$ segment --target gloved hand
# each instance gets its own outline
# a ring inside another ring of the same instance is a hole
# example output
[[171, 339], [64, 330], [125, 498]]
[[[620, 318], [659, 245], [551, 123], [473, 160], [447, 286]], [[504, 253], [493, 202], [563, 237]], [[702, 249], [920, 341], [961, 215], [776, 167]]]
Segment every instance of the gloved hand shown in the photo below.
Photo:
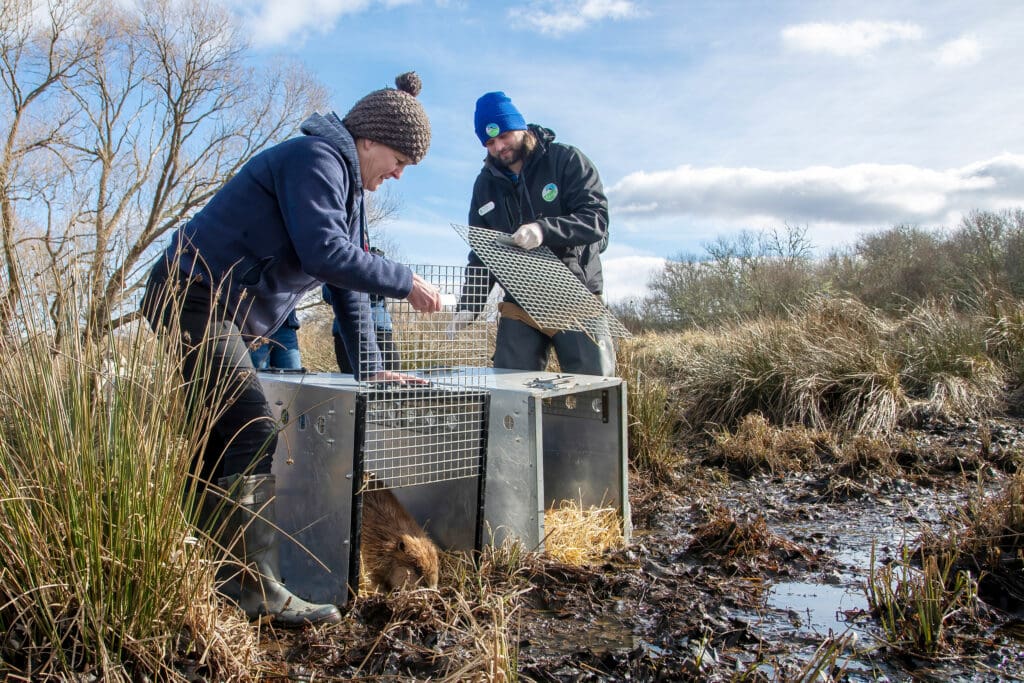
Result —
[[512, 240], [516, 245], [525, 250], [531, 250], [541, 245], [543, 237], [540, 225], [536, 222], [521, 225], [512, 236]]
[[455, 313], [448, 325], [446, 332], [446, 336], [448, 340], [454, 340], [457, 334], [475, 320], [476, 315], [470, 311], [466, 310], [460, 310]]

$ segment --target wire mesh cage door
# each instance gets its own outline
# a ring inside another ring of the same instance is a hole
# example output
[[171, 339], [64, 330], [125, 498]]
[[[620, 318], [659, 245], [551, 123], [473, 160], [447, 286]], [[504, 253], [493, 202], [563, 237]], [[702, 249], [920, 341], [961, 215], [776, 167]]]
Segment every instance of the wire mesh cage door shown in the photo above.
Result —
[[378, 347], [361, 349], [356, 422], [360, 425], [354, 471], [357, 493], [353, 501], [353, 551], [351, 576], [359, 577], [363, 492], [389, 488], [399, 499], [417, 519], [429, 518], [428, 535], [448, 545], [482, 547], [489, 397], [485, 384], [488, 345], [487, 324], [475, 324], [456, 331], [449, 328], [457, 302], [480, 282], [488, 282], [486, 272], [471, 272], [460, 267], [416, 265], [412, 270], [441, 291], [443, 309], [437, 313], [416, 312], [406, 300], [372, 298], [368, 317], [360, 322], [364, 337], [372, 333]]
[[483, 383], [483, 369], [489, 365], [488, 314], [486, 310], [473, 321], [453, 328], [452, 321], [460, 301], [487, 301], [491, 280], [487, 268], [432, 265], [409, 265], [415, 274], [438, 289], [441, 297], [442, 310], [432, 313], [417, 312], [408, 300], [377, 296], [368, 296], [369, 306], [363, 310], [359, 323], [362, 343], [358, 351], [359, 377], [365, 383], [387, 379], [381, 373], [399, 372], [415, 374], [437, 384], [458, 388], [477, 387]]
[[360, 576], [363, 544], [363, 494], [374, 490], [389, 489], [412, 517], [422, 524], [427, 534], [440, 548], [481, 551], [484, 543], [484, 512], [490, 395], [485, 392], [430, 388], [422, 389], [385, 388], [378, 391], [359, 391], [356, 404], [357, 448], [354, 459], [354, 480], [359, 483], [353, 497], [352, 520], [353, 551], [350, 558], [349, 576], [354, 578], [353, 588], [357, 587]]

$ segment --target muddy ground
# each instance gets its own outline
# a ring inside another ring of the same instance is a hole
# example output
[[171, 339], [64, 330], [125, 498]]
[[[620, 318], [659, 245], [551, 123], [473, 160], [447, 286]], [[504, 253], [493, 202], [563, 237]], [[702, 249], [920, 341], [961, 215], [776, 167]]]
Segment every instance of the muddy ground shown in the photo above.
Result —
[[[990, 591], [972, 616], [959, 615], [947, 624], [956, 637], [956, 652], [933, 658], [909, 655], [882, 643], [876, 622], [869, 615], [864, 589], [873, 545], [879, 562], [900, 558], [903, 547], [912, 548], [924, 525], [938, 528], [971, 497], [998, 491], [1020, 462], [1024, 447], [1024, 421], [1004, 417], [979, 423], [926, 422], [905, 434], [917, 447], [898, 456], [898, 472], [850, 471], [840, 474], [829, 460], [801, 472], [740, 476], [725, 469], [699, 444], [686, 448], [686, 460], [670, 481], [656, 486], [631, 477], [634, 535], [628, 548], [607, 554], [601, 563], [583, 568], [558, 564], [542, 557], [528, 557], [514, 580], [495, 582], [496, 590], [517, 591], [509, 636], [520, 680], [545, 681], [781, 681], [806, 680], [807, 663], [822, 646], [842, 638], [845, 646], [830, 673], [834, 680], [902, 680], [971, 681], [1024, 680], [1024, 610], [1003, 587]], [[352, 602], [342, 627], [263, 635], [269, 678], [280, 680], [419, 680], [452, 678], [461, 665], [471, 672], [474, 653], [443, 624], [453, 595], [443, 591], [414, 599], [370, 595]]]

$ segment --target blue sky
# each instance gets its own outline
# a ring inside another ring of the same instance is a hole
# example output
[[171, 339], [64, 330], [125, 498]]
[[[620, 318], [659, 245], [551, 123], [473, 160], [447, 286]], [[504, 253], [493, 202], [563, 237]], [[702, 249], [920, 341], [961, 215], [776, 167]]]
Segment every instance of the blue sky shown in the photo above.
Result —
[[466, 220], [471, 188], [484, 154], [472, 128], [474, 101], [487, 90], [505, 90], [528, 120], [554, 129], [560, 141], [580, 147], [599, 168], [611, 203], [611, 243], [605, 257], [607, 299], [615, 300], [642, 295], [649, 272], [670, 255], [703, 253], [703, 245], [744, 229], [762, 231], [800, 225], [820, 250], [854, 243], [858, 235], [904, 222], [931, 228], [952, 227], [970, 210], [1024, 207], [1024, 2], [730, 2], [579, 0], [516, 3], [448, 0], [222, 0], [244, 16], [257, 58], [297, 55], [327, 88], [334, 108], [342, 115], [366, 92], [392, 84], [398, 72], [417, 70], [424, 84], [421, 99], [432, 121], [433, 144], [425, 160], [389, 186], [401, 213], [385, 230], [409, 263], [462, 264], [467, 248], [449, 226]]

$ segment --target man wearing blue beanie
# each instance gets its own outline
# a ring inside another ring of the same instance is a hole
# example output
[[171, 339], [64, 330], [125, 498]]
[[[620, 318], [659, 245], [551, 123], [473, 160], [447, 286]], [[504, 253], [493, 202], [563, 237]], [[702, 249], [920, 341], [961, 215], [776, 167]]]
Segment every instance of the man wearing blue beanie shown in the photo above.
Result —
[[[608, 206], [600, 177], [593, 163], [578, 148], [555, 141], [555, 132], [535, 124], [528, 124], [504, 91], [487, 92], [476, 101], [473, 129], [488, 153], [474, 185], [468, 224], [509, 233], [516, 245], [528, 251], [543, 244], [552, 250], [594, 295], [603, 293], [603, 277], [600, 256], [608, 244]], [[508, 294], [499, 307], [501, 313], [493, 362], [496, 368], [542, 371], [547, 367], [549, 352], [554, 347], [562, 371], [567, 372], [611, 377], [615, 372], [615, 351], [609, 335], [598, 335], [596, 341], [582, 332], [542, 329]], [[485, 287], [466, 286], [448, 331], [450, 339], [479, 315], [495, 282], [492, 275]], [[469, 252], [468, 267], [483, 267], [483, 263], [474, 252]], [[484, 292], [483, 296], [470, 297], [465, 292]]]

